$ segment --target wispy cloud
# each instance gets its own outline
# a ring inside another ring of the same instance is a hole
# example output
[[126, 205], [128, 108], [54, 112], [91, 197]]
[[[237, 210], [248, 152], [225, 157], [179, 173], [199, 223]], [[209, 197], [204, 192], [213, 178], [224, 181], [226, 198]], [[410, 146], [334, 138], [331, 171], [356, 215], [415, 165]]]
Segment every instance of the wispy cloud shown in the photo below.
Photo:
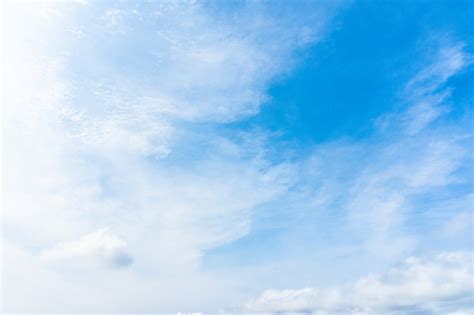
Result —
[[[469, 55], [462, 50], [463, 44], [455, 43], [447, 47], [442, 47], [440, 54], [408, 83], [408, 92], [404, 92], [403, 99], [406, 105], [404, 110], [395, 114], [385, 114], [375, 122], [377, 126], [383, 119], [387, 128], [378, 129], [373, 137], [359, 141], [335, 142], [318, 146], [305, 167], [313, 169], [317, 195], [315, 207], [325, 211], [337, 210], [339, 214], [346, 214], [347, 232], [357, 230], [356, 234], [360, 236], [366, 234], [369, 247], [381, 254], [385, 251], [396, 251], [410, 248], [415, 240], [405, 228], [411, 224], [411, 218], [421, 215], [421, 209], [430, 209], [440, 201], [430, 202], [430, 195], [442, 187], [445, 192], [454, 192], [456, 186], [469, 184], [469, 175], [458, 172], [473, 160], [468, 148], [472, 135], [465, 126], [443, 121], [444, 116], [448, 113], [450, 88], [446, 81], [461, 73], [469, 64]], [[447, 199], [469, 198], [465, 196], [445, 194]], [[393, 246], [389, 249], [384, 245], [388, 240]]]
[[[58, 212], [86, 218], [92, 213], [121, 212], [153, 213], [158, 210], [146, 210], [144, 198], [155, 204], [161, 186], [173, 181], [178, 190], [192, 189], [186, 186], [194, 181], [210, 184], [227, 180], [215, 178], [221, 172], [228, 173], [229, 185], [235, 184], [243, 188], [261, 186], [263, 191], [282, 190], [260, 184], [284, 167], [273, 168], [249, 161], [243, 147], [208, 132], [195, 147], [205, 146], [216, 159], [203, 165], [191, 157], [182, 162], [189, 163], [190, 175], [166, 171], [173, 158], [164, 159], [175, 148], [187, 147], [196, 132], [204, 134], [206, 129], [192, 123], [229, 121], [257, 113], [270, 81], [290, 68], [295, 47], [300, 41], [300, 33], [314, 33], [314, 40], [305, 39], [305, 44], [311, 44], [320, 37], [325, 23], [317, 22], [313, 30], [293, 19], [277, 19], [260, 6], [245, 5], [240, 9], [252, 15], [241, 14], [223, 24], [228, 13], [221, 12], [211, 15], [204, 4], [179, 4], [165, 3], [125, 5], [117, 2], [112, 6], [98, 6], [73, 9], [67, 5], [37, 4], [43, 8], [58, 12], [49, 18], [51, 25], [41, 25], [42, 17], [33, 18], [35, 6], [18, 5], [19, 14], [32, 14], [31, 23], [22, 28], [29, 39], [28, 48], [22, 40], [13, 38], [6, 52], [9, 62], [5, 70], [8, 92], [6, 99], [11, 105], [4, 110], [8, 120], [6, 127], [6, 162], [13, 165], [5, 178], [11, 191], [6, 217], [20, 225], [25, 218], [22, 211], [27, 211], [33, 218], [32, 208], [38, 208], [38, 214], [48, 212], [53, 216]], [[199, 204], [199, 210], [187, 210], [182, 219], [169, 219], [177, 224], [182, 220], [193, 222], [193, 216], [211, 216], [210, 205], [194, 201], [202, 199], [198, 193], [182, 192], [191, 195], [186, 202], [181, 201], [171, 207], [192, 208]], [[268, 198], [266, 192], [249, 198], [243, 196], [239, 210], [246, 214], [256, 204]], [[24, 204], [25, 182], [30, 182], [32, 190], [40, 188], [35, 205]], [[165, 217], [168, 210], [178, 217], [181, 211], [169, 210], [173, 193], [169, 191], [159, 211]], [[228, 163], [218, 157], [233, 154], [224, 152], [230, 148], [242, 156]], [[231, 181], [232, 174], [249, 174], [245, 184]], [[68, 31], [77, 27], [81, 26], [82, 38], [70, 38]], [[7, 25], [10, 30], [21, 33], [14, 18]], [[48, 44], [35, 35], [52, 32]], [[232, 201], [223, 200], [211, 208], [221, 208]], [[217, 142], [229, 144], [223, 150], [212, 143]], [[224, 211], [215, 214], [220, 218], [227, 216]], [[127, 168], [136, 164], [135, 174]], [[228, 191], [238, 191], [238, 187], [229, 187]], [[280, 35], [270, 35], [276, 28]], [[310, 18], [328, 19], [318, 15]], [[22, 126], [21, 131], [14, 133], [18, 126]], [[110, 29], [122, 30], [110, 34]], [[213, 193], [210, 199], [220, 199]], [[229, 211], [230, 219], [237, 215]], [[135, 66], [123, 68], [125, 63]]]
[[402, 98], [407, 104], [409, 108], [398, 114], [391, 113], [384, 115], [377, 120], [377, 124], [383, 128], [387, 128], [391, 124], [396, 130], [400, 128], [409, 135], [415, 135], [451, 109], [447, 100], [451, 95], [452, 91], [447, 84], [450, 79], [466, 70], [473, 63], [473, 58], [471, 54], [466, 51], [464, 42], [458, 42], [443, 37], [436, 46], [440, 46], [432, 56], [429, 65], [423, 67], [405, 86]]
[[[293, 156], [286, 148], [278, 152], [266, 130], [237, 132], [222, 127], [258, 114], [268, 98], [268, 90], [273, 82], [291, 73], [306, 48], [318, 43], [331, 29], [331, 20], [341, 4], [325, 2], [294, 5], [245, 2], [225, 9], [210, 2], [105, 2], [77, 6], [69, 3], [11, 4], [6, 19], [6, 36], [3, 103], [4, 127], [2, 236], [5, 245], [2, 286], [7, 311], [140, 311], [213, 310], [247, 300], [249, 292], [274, 287], [272, 281], [247, 283], [274, 269], [259, 266], [237, 273], [203, 269], [203, 259], [213, 248], [223, 247], [263, 229], [284, 227], [290, 250], [303, 249], [311, 259], [288, 255], [284, 258], [299, 267], [318, 263], [316, 255], [331, 257], [335, 253], [379, 267], [400, 260], [440, 235], [456, 239], [466, 238], [472, 227], [472, 194], [466, 193], [472, 156], [468, 148], [473, 138], [464, 121], [446, 122], [452, 94], [449, 81], [467, 69], [473, 61], [462, 42], [449, 41], [409, 80], [401, 93], [401, 110], [378, 118], [376, 131], [365, 139], [337, 139], [305, 148]], [[249, 310], [278, 311], [393, 311], [400, 307], [444, 312], [456, 310], [440, 300], [460, 301], [461, 309], [470, 302], [461, 297], [472, 289], [466, 281], [472, 281], [469, 253], [445, 253], [429, 258], [411, 258], [385, 275], [362, 277], [359, 282], [330, 289], [271, 290], [249, 303]], [[306, 274], [290, 275], [295, 282]], [[105, 266], [124, 267], [110, 272]], [[369, 295], [378, 295], [378, 301], [370, 301]]]
[[[5, 91], [4, 160], [4, 210], [1, 217], [10, 249], [1, 255], [6, 262], [4, 271], [11, 275], [1, 283], [9, 293], [5, 310], [24, 310], [69, 311], [69, 307], [87, 311], [120, 310], [131, 305], [148, 310], [176, 310], [180, 303], [177, 292], [188, 288], [191, 305], [202, 299], [202, 285], [225, 285], [213, 275], [194, 275], [206, 250], [231, 242], [250, 232], [252, 214], [256, 207], [284, 193], [291, 184], [293, 168], [288, 162], [274, 165], [255, 153], [263, 149], [257, 141], [236, 136], [225, 137], [213, 131], [219, 124], [255, 115], [266, 98], [268, 85], [294, 67], [296, 53], [324, 36], [327, 24], [334, 13], [333, 5], [315, 5], [299, 17], [281, 15], [283, 8], [250, 3], [239, 6], [240, 15], [203, 3], [150, 3], [96, 2], [82, 7], [65, 3], [9, 4], [10, 16], [5, 23], [8, 42], [4, 72]], [[130, 290], [141, 291], [147, 300], [146, 307], [137, 295], [135, 301], [109, 303], [108, 309], [96, 296], [112, 299], [123, 294], [107, 291], [95, 278], [101, 265], [126, 265], [132, 257], [134, 264], [120, 270], [121, 276], [104, 274], [106, 282], [127, 281]], [[36, 273], [26, 304], [18, 303], [17, 296], [25, 284], [21, 279], [20, 266]], [[85, 278], [98, 285], [96, 291], [87, 291], [88, 302], [82, 307], [65, 288], [73, 282], [78, 294], [86, 289], [82, 284]], [[158, 300], [143, 291], [144, 287], [155, 288], [163, 300]], [[70, 274], [67, 265], [88, 273], [81, 278]], [[55, 288], [56, 296], [42, 297], [43, 287]], [[143, 277], [148, 272], [154, 277]]]
[[[471, 58], [463, 49], [462, 43], [450, 42], [434, 59], [410, 80], [402, 94], [402, 111], [383, 115], [376, 122], [376, 131], [372, 136], [361, 140], [340, 140], [317, 145], [308, 159], [299, 163], [300, 178], [292, 192], [297, 191], [298, 197], [293, 199], [288, 207], [288, 218], [295, 221], [295, 234], [317, 242], [314, 246], [307, 242], [300, 245], [305, 252], [314, 251], [312, 263], [290, 258], [285, 259], [309, 271], [322, 267], [326, 272], [345, 273], [352, 266], [336, 267], [318, 262], [328, 257], [339, 257], [367, 265], [369, 270], [386, 270], [378, 268], [404, 259], [412, 253], [428, 247], [435, 252], [440, 248], [429, 243], [440, 238], [439, 234], [443, 234], [443, 244], [449, 244], [449, 239], [460, 238], [472, 239], [472, 196], [458, 187], [464, 187], [469, 191], [472, 178], [465, 170], [470, 169], [473, 157], [469, 149], [473, 133], [462, 123], [444, 120], [449, 112], [451, 89], [448, 81], [469, 67]], [[329, 282], [335, 285], [322, 288], [282, 289], [267, 290], [260, 296], [247, 304], [247, 312], [308, 312], [318, 314], [390, 314], [427, 312], [431, 314], [467, 313], [472, 304], [473, 283], [472, 255], [469, 251], [406, 259], [402, 264], [388, 271], [362, 276], [352, 284], [341, 284], [333, 279]], [[317, 273], [317, 277], [324, 279], [324, 273]]]

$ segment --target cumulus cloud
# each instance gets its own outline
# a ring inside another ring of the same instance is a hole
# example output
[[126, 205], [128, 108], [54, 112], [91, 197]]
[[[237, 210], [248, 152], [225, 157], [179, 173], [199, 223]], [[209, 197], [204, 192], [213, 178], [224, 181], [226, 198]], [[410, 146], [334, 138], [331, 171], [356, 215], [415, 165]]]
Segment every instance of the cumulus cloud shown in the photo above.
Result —
[[351, 284], [327, 288], [308, 288], [292, 290], [267, 290], [260, 296], [247, 304], [247, 310], [258, 312], [311, 312], [317, 314], [448, 314], [456, 314], [468, 310], [473, 306], [474, 282], [474, 272], [472, 264], [473, 253], [468, 252], [444, 252], [432, 257], [412, 257], [405, 260], [399, 265], [380, 275], [368, 275]]
[[74, 265], [89, 264], [99, 264], [111, 267], [123, 267], [132, 263], [132, 258], [127, 252], [125, 241], [115, 235], [105, 228], [96, 231], [86, 235], [77, 240], [68, 242], [63, 242], [58, 244], [52, 248], [44, 251], [40, 254], [40, 258], [46, 262], [63, 262], [70, 263]]

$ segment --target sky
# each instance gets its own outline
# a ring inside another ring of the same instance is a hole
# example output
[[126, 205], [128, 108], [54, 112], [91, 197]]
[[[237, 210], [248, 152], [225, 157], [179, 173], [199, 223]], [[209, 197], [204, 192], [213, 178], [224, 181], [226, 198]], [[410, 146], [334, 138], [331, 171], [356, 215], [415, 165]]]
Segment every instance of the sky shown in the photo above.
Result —
[[80, 1], [2, 1], [2, 111], [1, 313], [44, 313], [297, 314], [474, 314], [474, 79], [474, 2], [466, 0], [403, 1]]

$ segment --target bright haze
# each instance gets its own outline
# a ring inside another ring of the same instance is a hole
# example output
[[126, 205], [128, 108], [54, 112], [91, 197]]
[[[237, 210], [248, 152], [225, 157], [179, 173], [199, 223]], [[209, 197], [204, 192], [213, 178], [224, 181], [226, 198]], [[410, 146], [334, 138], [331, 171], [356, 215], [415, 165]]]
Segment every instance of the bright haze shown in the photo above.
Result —
[[474, 2], [468, 0], [410, 1], [100, 1], [2, 1], [2, 108], [1, 313], [247, 313], [284, 314], [474, 314], [474, 115]]

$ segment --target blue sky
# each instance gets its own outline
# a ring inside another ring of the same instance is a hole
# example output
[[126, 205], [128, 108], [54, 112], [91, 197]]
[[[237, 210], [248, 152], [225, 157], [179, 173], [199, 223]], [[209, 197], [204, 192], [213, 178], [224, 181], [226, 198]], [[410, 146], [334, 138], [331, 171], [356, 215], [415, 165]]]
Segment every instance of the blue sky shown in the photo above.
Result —
[[2, 3], [2, 275], [2, 312], [161, 313], [195, 312], [216, 313], [413, 314], [471, 314], [474, 306], [473, 233], [473, 30], [474, 7], [471, 1], [298, 1], [166, 2], [156, 1], [46, 1]]

